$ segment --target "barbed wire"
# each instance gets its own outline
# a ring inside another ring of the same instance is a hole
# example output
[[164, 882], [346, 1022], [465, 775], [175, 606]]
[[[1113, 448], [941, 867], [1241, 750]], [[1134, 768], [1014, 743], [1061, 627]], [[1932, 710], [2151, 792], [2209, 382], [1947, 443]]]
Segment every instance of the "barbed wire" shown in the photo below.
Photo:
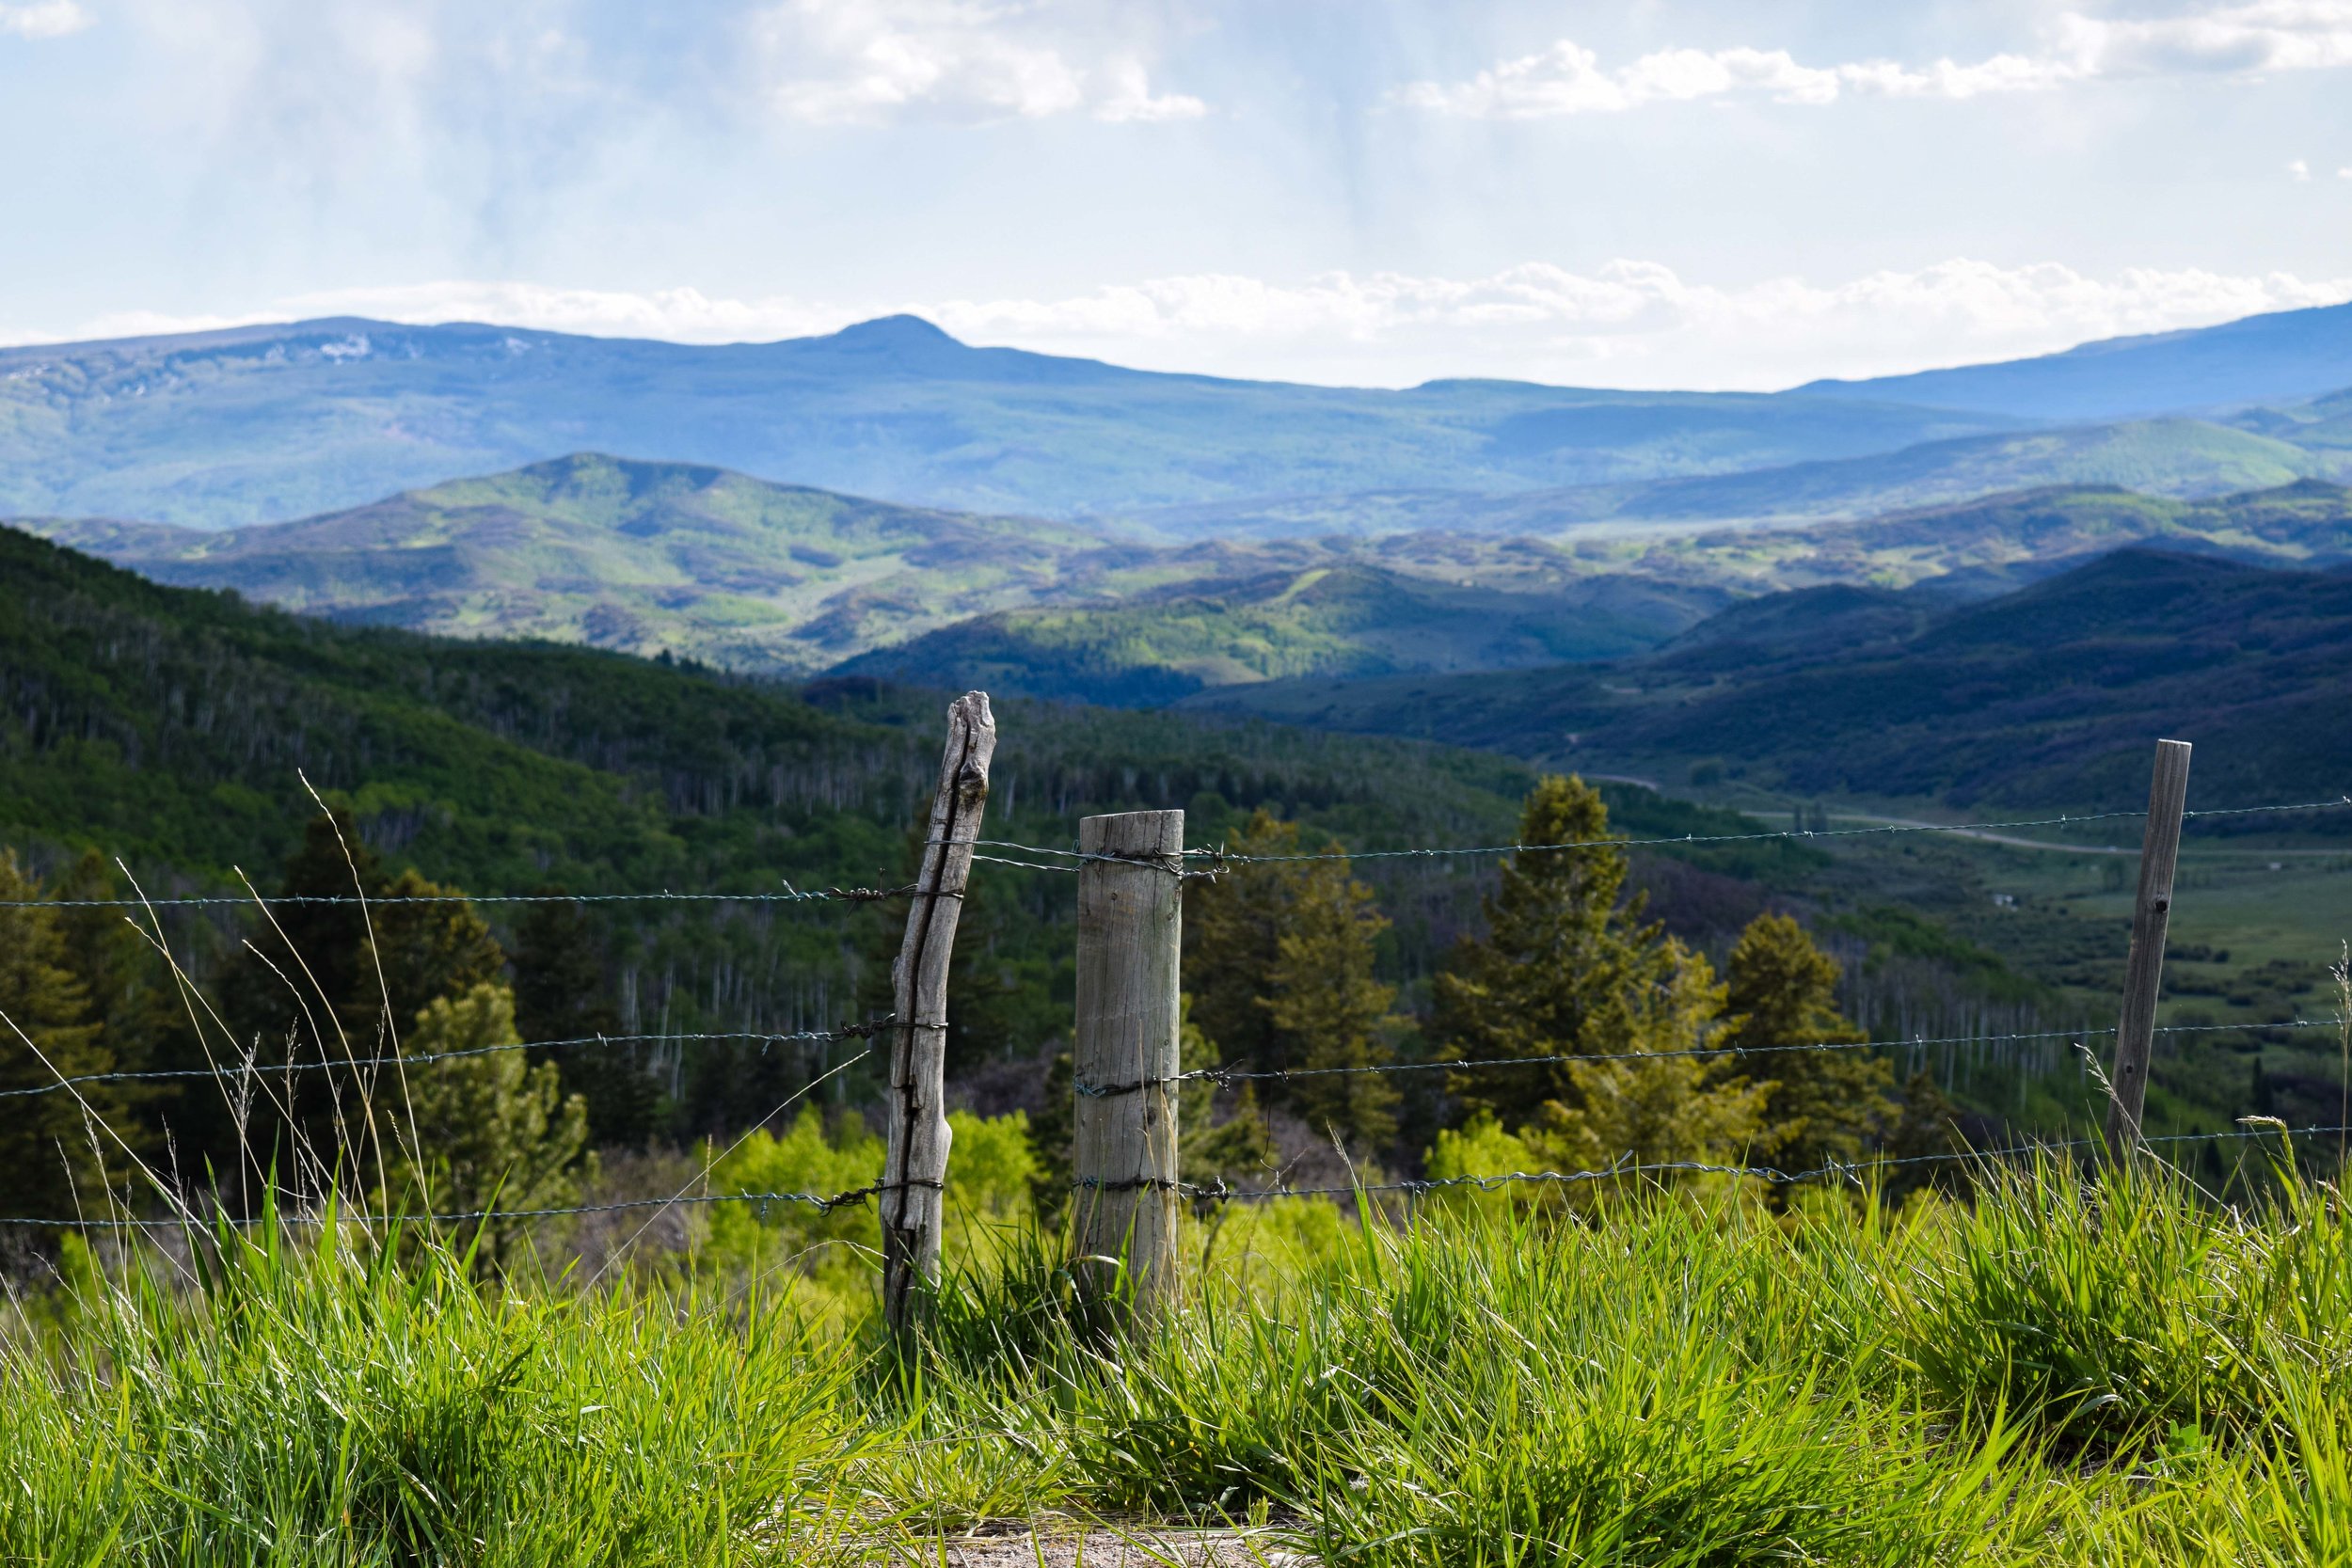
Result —
[[[1230, 865], [1368, 860], [1514, 855], [1519, 853], [1680, 847], [1919, 833], [1975, 834], [2129, 818], [2145, 819], [2144, 808], [1994, 822], [1947, 824], [1902, 823], [1843, 829], [1788, 829], [1741, 833], [1628, 838], [1611, 837], [1555, 844], [1514, 844], [1270, 855], [1236, 854], [1219, 847], [1187, 848], [1181, 857]], [[991, 839], [928, 841], [927, 847], [945, 842], [1070, 860], [1079, 865], [1046, 865], [977, 853], [973, 858], [1036, 871], [1071, 872], [1087, 863], [1108, 862], [1165, 865], [1167, 857], [1124, 856]], [[2352, 794], [2327, 800], [2185, 811], [2184, 819], [2328, 810], [2352, 806]], [[1176, 871], [1179, 876], [1201, 875]]]
[[[1192, 1069], [1166, 1077], [1099, 1085], [1081, 1081], [1073, 1085], [1078, 1095], [1092, 1098], [1109, 1097], [1152, 1087], [1191, 1082], [1209, 1082], [1225, 1088], [1244, 1082], [1280, 1081], [1346, 1075], [1501, 1069], [1580, 1063], [1649, 1062], [1680, 1059], [1736, 1058], [1790, 1053], [1921, 1049], [1957, 1045], [1979, 1046], [2051, 1039], [2075, 1040], [2116, 1034], [2115, 1025], [2091, 1028], [1931, 1037], [1690, 1048], [1665, 1051], [1584, 1053], [1565, 1053], [1517, 1057], [1438, 1059], [1336, 1067], [1246, 1070], [1216, 1067]], [[2340, 1027], [2339, 1020], [2296, 1020], [2241, 1023], [2168, 1026], [2152, 1031], [2156, 1035]]]
[[445, 1061], [510, 1052], [652, 1043], [699, 1043], [727, 1040], [752, 1040], [763, 1045], [868, 1038], [897, 1022], [895, 1016], [824, 1031], [789, 1032], [744, 1031], [596, 1035], [544, 1040], [506, 1042], [451, 1051], [339, 1059], [329, 1057], [280, 1063], [238, 1063], [231, 1066], [163, 1069], [138, 1069], [73, 1075], [42, 1085], [0, 1090], [0, 1100], [25, 1098], [58, 1092], [82, 1085], [117, 1082], [165, 1081], [206, 1078], [235, 1079], [251, 1075], [416, 1067]]
[[336, 906], [589, 904], [621, 902], [740, 903], [873, 902], [912, 895], [921, 890], [914, 884], [890, 888], [846, 887], [797, 890], [787, 881], [785, 892], [709, 893], [643, 892], [639, 893], [499, 895], [445, 894], [369, 895], [200, 895], [145, 898], [39, 898], [0, 900], [0, 908], [69, 909], [111, 908], [119, 909], [279, 906]]
[[[1462, 857], [1773, 842], [1929, 832], [1969, 834], [2146, 816], [2143, 810], [2122, 810], [1996, 822], [1948, 824], [1888, 824], [1845, 829], [1783, 829], [1734, 834], [1691, 834], [1645, 838], [1612, 837], [1555, 844], [1509, 844], [1271, 855], [1236, 854], [1219, 847], [1186, 848], [1175, 856], [1120, 855], [992, 839], [926, 841], [926, 847], [948, 844], [1067, 860], [1075, 864], [1055, 865], [976, 852], [974, 860], [1041, 872], [1074, 872], [1089, 862], [1152, 864], [1187, 880], [1215, 874], [1186, 870], [1172, 861], [1204, 861], [1222, 866], [1312, 862]], [[91, 909], [144, 909], [268, 906], [520, 905], [639, 902], [707, 904], [750, 903], [873, 902], [912, 895], [921, 891], [917, 886], [794, 889], [787, 880], [784, 892], [683, 893], [671, 891], [597, 893], [382, 895], [225, 895], [119, 898], [23, 898], [0, 900], [0, 908]], [[2318, 811], [2352, 806], [2352, 794], [2327, 800], [2185, 811], [2184, 819]]]
[[[1640, 1163], [1628, 1159], [1599, 1169], [1501, 1173], [1330, 1186], [1241, 1189], [1153, 1177], [1074, 1179], [1073, 1189], [1110, 1192], [1158, 1189], [1201, 1202], [1245, 1202], [1296, 1197], [1426, 1194], [1470, 1186], [1486, 1193], [1521, 1184], [1568, 1185], [1635, 1177], [1684, 1174], [1724, 1175], [1789, 1186], [1825, 1179], [1854, 1180], [1887, 1169], [1949, 1163], [1987, 1162], [2106, 1147], [2103, 1138], [2081, 1137], [2020, 1144], [1998, 1148], [1835, 1162], [1793, 1173], [1768, 1166], [1678, 1161]], [[821, 1214], [858, 1204], [899, 1185], [939, 1186], [931, 1181], [879, 1181], [830, 1195], [803, 1192], [717, 1193], [519, 1210], [484, 1210], [441, 1213], [336, 1214], [337, 1222], [363, 1226], [466, 1224], [568, 1217], [675, 1207], [746, 1203], [765, 1209], [773, 1204], [805, 1205]], [[270, 1216], [188, 1215], [163, 1219], [0, 1217], [0, 1227], [132, 1230], [187, 1229], [220, 1224], [245, 1227], [268, 1223]], [[2292, 1128], [2263, 1118], [2246, 1118], [2258, 1124], [2233, 1130], [2158, 1135], [2137, 1140], [2141, 1146], [2352, 1133], [2352, 1125], [2318, 1125]], [[277, 1215], [278, 1224], [326, 1224], [326, 1213]]]
[[[1628, 1160], [1601, 1169], [1563, 1172], [1514, 1172], [1308, 1188], [1242, 1189], [1147, 1178], [1112, 1181], [1079, 1180], [1074, 1186], [1105, 1190], [1158, 1189], [1202, 1202], [1248, 1202], [1295, 1196], [1401, 1194], [1414, 1196], [1468, 1186], [1487, 1192], [1517, 1184], [1569, 1185], [1633, 1177], [1678, 1174], [1711, 1174], [1756, 1180], [1775, 1185], [1792, 1185], [1828, 1179], [1861, 1180], [1863, 1177], [1883, 1169], [1961, 1162], [1987, 1162], [2106, 1147], [2104, 1138], [2083, 1138], [2045, 1140], [2000, 1148], [1836, 1162], [1792, 1173], [1763, 1165], [1722, 1164], [1700, 1161], [1637, 1163]], [[2292, 1127], [2265, 1125], [2235, 1130], [2163, 1135], [2138, 1139], [2142, 1146], [2274, 1137], [2304, 1137], [2352, 1132], [2352, 1125]]]
[[[335, 1214], [335, 1223], [361, 1226], [450, 1224], [564, 1217], [663, 1208], [737, 1203], [808, 1205], [823, 1213], [857, 1204], [890, 1188], [892, 1184], [880, 1181], [829, 1196], [803, 1192], [759, 1192], [686, 1195], [581, 1205], [519, 1210], [485, 1210], [448, 1213]], [[0, 1217], [0, 1226], [130, 1230], [199, 1229], [218, 1223], [245, 1228], [269, 1223], [270, 1216], [190, 1215], [161, 1219], [87, 1218], [65, 1219]], [[276, 1215], [280, 1224], [326, 1224], [326, 1213]]]

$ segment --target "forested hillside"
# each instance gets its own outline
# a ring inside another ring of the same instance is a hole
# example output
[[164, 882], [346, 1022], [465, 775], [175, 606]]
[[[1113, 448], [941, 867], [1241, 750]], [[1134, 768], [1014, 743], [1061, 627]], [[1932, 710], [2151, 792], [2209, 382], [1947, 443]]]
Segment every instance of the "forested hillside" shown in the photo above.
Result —
[[[1248, 580], [1280, 577], [1254, 595], [1280, 599], [1264, 624], [1207, 628], [1191, 638], [1115, 636], [1144, 651], [1107, 662], [1103, 673], [1218, 657], [1264, 673], [1477, 668], [1642, 650], [1662, 642], [1728, 599], [1724, 592], [1702, 585], [1608, 582], [1558, 550], [1531, 540], [1444, 537], [1146, 546], [1064, 523], [903, 507], [753, 479], [725, 469], [579, 453], [511, 472], [456, 481], [319, 517], [218, 531], [100, 519], [24, 519], [27, 529], [173, 585], [233, 589], [246, 597], [333, 619], [454, 636], [558, 641], [650, 656], [667, 652], [745, 673], [803, 675], [998, 610], [1167, 602], [1169, 591], [1199, 584], [1233, 604], [1249, 601]], [[954, 679], [943, 650], [912, 650], [853, 670], [903, 673], [934, 686]], [[1012, 689], [1099, 699], [1105, 687], [1056, 678], [1056, 652], [1045, 648]], [[1301, 604], [1282, 591], [1336, 568], [1343, 576]], [[1380, 607], [1348, 608], [1376, 582]], [[1202, 684], [1175, 674], [1174, 695]]]
[[998, 611], [863, 655], [841, 665], [840, 673], [968, 686], [1122, 706], [1157, 706], [1200, 689], [1309, 673], [1350, 679], [1409, 671], [1506, 670], [1646, 652], [1704, 620], [1732, 596], [1712, 585], [1666, 583], [1630, 574], [1595, 574], [1533, 592], [1350, 563], [1137, 593], [1115, 602]]
[[[903, 880], [937, 770], [944, 701], [860, 681], [796, 690], [687, 665], [538, 644], [459, 642], [307, 620], [215, 594], [161, 587], [22, 533], [0, 533], [0, 834], [47, 879], [70, 874], [87, 894], [244, 894], [240, 867], [258, 891], [337, 892], [343, 874], [305, 834], [318, 809], [306, 778], [387, 863], [479, 895], [534, 891], [766, 895], [841, 884], [886, 888]], [[1267, 727], [1004, 704], [991, 831], [1049, 846], [1068, 845], [1084, 811], [1185, 805], [1200, 843], [1261, 805], [1356, 844], [1488, 841], [1504, 834], [1530, 774], [1501, 758]], [[895, 940], [892, 905], [620, 902], [592, 904], [570, 942], [587, 977], [578, 1005], [630, 1031], [823, 1029], [867, 1014]], [[1037, 1047], [1067, 1026], [1069, 876], [990, 865], [968, 910], [959, 988], [960, 1057]], [[806, 1054], [722, 1043], [654, 1063], [676, 1133], [757, 1116], [748, 1100], [813, 1069]], [[255, 917], [219, 909], [166, 911], [163, 928], [182, 961], [209, 984], [261, 927]], [[1400, 936], [1423, 965], [1467, 913], [1467, 880], [1399, 911]], [[489, 907], [494, 935], [511, 945], [524, 940], [516, 909]], [[166, 1029], [148, 1053], [192, 1048]]]
[[2198, 743], [2198, 787], [2211, 799], [2333, 798], [2352, 777], [2352, 734], [2340, 721], [2352, 707], [2352, 572], [2270, 571], [2215, 558], [2129, 548], [1998, 598], [1955, 607], [1931, 593], [1826, 588], [1740, 607], [1657, 656], [1614, 666], [1348, 683], [1290, 682], [1205, 693], [1189, 703], [1345, 730], [1414, 736], [1606, 771], [1679, 767], [1712, 756], [1743, 777], [1803, 793], [1836, 791], [2063, 808], [2132, 800], [2144, 789], [2147, 743], [2162, 735]]

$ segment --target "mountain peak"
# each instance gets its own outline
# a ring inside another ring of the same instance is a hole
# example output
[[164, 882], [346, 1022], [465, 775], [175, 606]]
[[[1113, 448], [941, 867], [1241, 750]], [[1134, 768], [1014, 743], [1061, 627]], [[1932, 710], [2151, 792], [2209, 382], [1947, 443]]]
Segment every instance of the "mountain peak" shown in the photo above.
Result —
[[881, 317], [850, 325], [834, 333], [813, 341], [829, 346], [854, 351], [898, 354], [963, 348], [967, 346], [935, 325], [916, 315], [902, 313]]

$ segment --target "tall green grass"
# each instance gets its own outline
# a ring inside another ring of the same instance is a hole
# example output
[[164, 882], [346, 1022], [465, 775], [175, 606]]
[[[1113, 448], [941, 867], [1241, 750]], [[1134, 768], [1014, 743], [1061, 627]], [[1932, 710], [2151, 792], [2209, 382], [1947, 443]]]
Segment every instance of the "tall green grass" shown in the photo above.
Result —
[[2352, 1234], [2332, 1189], [2289, 1173], [2265, 1209], [2233, 1212], [2155, 1167], [2086, 1178], [2049, 1163], [1989, 1181], [1968, 1207], [1924, 1198], [1897, 1212], [1831, 1193], [1777, 1212], [1738, 1190], [1616, 1193], [1588, 1214], [1434, 1212], [1408, 1225], [1241, 1215], [1212, 1248], [1196, 1233], [1190, 1278], [1173, 1306], [1133, 1332], [1073, 1285], [1056, 1239], [1014, 1229], [953, 1273], [919, 1345], [890, 1345], [874, 1326], [870, 1303], [705, 1272], [586, 1284], [534, 1276], [480, 1284], [465, 1258], [294, 1225], [146, 1253], [19, 1307], [0, 1400], [0, 1556], [12, 1562], [675, 1563], [881, 1560], [914, 1537], [1039, 1512], [1268, 1521], [1326, 1561], [1388, 1568], [1608, 1565], [2352, 1562]]

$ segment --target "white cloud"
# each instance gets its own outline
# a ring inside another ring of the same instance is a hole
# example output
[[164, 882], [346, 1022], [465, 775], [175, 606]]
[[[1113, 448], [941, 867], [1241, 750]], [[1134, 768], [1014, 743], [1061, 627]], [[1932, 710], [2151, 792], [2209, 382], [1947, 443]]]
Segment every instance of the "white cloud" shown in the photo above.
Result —
[[2307, 161], [2298, 158], [2288, 161], [2284, 166], [2291, 179], [2297, 182], [2307, 182], [2311, 178], [2311, 170]]
[[281, 301], [264, 316], [178, 322], [147, 315], [87, 324], [74, 338], [229, 325], [231, 320], [355, 314], [412, 323], [469, 320], [570, 332], [707, 342], [756, 341], [820, 333], [893, 310], [917, 312], [967, 341], [1097, 356], [1149, 368], [1361, 385], [1406, 385], [1439, 376], [1481, 375], [1603, 386], [1767, 389], [1826, 375], [1867, 375], [2047, 352], [2101, 338], [2207, 325], [2249, 314], [2352, 300], [2352, 279], [2138, 269], [2099, 278], [2056, 264], [2008, 268], [1959, 259], [1911, 272], [1883, 271], [1836, 283], [1781, 277], [1731, 286], [1692, 281], [1660, 264], [1624, 260], [1583, 274], [1539, 261], [1476, 277], [1336, 273], [1291, 282], [1216, 273], [1165, 277], [1053, 298], [718, 299], [692, 289], [637, 292], [562, 289], [524, 282], [457, 281], [310, 294]]
[[2036, 53], [2003, 53], [1968, 65], [1945, 58], [1918, 68], [1882, 58], [1805, 66], [1783, 49], [1661, 50], [1609, 71], [1593, 52], [1565, 38], [1538, 53], [1502, 62], [1463, 82], [1411, 82], [1392, 96], [1408, 106], [1471, 118], [1523, 119], [1631, 109], [1649, 103], [1748, 94], [1785, 103], [1828, 104], [1849, 95], [1963, 100], [1991, 94], [2047, 89], [2098, 77], [2207, 73], [2251, 77], [2279, 71], [2352, 67], [2352, 0], [2259, 0], [2177, 17], [2113, 21], [2070, 12], [2059, 15]]
[[2095, 61], [2101, 72], [2160, 74], [2212, 72], [2247, 75], [2288, 71], [2340, 68], [2352, 64], [2352, 0], [2257, 0], [2249, 4], [2170, 17], [2109, 22], [2069, 14], [2062, 25], [2075, 48]]
[[11, 35], [32, 40], [56, 39], [84, 30], [93, 24], [94, 19], [73, 0], [32, 0], [24, 4], [0, 4], [0, 35]]
[[1053, 7], [998, 0], [789, 0], [760, 14], [752, 32], [769, 75], [769, 102], [787, 119], [816, 124], [875, 123], [911, 116], [961, 121], [1032, 119], [1082, 112], [1107, 121], [1156, 121], [1199, 117], [1207, 106], [1196, 97], [1152, 91], [1146, 65], [1132, 49], [1104, 49], [1090, 18], [1062, 15]]

